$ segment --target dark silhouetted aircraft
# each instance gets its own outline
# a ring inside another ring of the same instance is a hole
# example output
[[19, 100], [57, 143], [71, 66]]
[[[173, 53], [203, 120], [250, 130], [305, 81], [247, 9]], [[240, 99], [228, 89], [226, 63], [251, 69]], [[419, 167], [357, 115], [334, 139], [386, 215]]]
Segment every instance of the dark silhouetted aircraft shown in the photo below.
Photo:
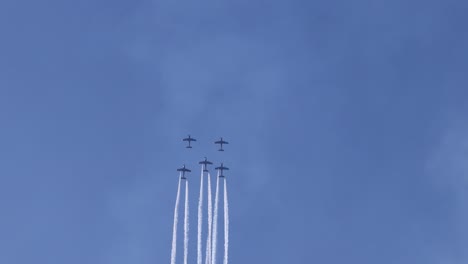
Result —
[[204, 172], [208, 172], [207, 165], [209, 165], [213, 164], [212, 162], [208, 161], [206, 157], [205, 156], [205, 160], [204, 161], [200, 161], [199, 164], [203, 164], [203, 170]]
[[220, 144], [220, 149], [217, 151], [224, 151], [223, 146], [223, 144], [230, 144], [226, 141], [224, 141], [222, 137], [221, 137], [219, 141], [215, 141], [215, 144]]
[[185, 148], [192, 148], [191, 143], [192, 141], [196, 141], [196, 139], [190, 137], [192, 136], [188, 135], [188, 137], [183, 139], [183, 141], [187, 141], [188, 142], [188, 146]]
[[192, 171], [188, 169], [185, 167], [185, 163], [182, 168], [177, 169], [177, 171], [182, 172], [182, 177], [180, 178], [185, 180], [186, 179], [185, 174], [186, 172], [190, 172]]
[[215, 169], [217, 170], [221, 170], [220, 171], [219, 177], [225, 177], [223, 174], [224, 169], [225, 170], [229, 170], [229, 168], [225, 167], [222, 162], [220, 167], [216, 167]]

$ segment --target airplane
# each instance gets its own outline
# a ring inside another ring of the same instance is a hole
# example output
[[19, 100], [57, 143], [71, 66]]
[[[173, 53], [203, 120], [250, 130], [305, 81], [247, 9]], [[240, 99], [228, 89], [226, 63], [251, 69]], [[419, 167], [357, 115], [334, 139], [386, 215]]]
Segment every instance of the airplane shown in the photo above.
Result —
[[219, 170], [221, 171], [219, 177], [224, 177], [222, 178], [226, 177], [223, 175], [223, 171], [225, 170], [229, 170], [229, 168], [225, 167], [223, 164], [222, 162], [220, 167], [217, 167], [214, 169]]
[[192, 141], [196, 141], [196, 139], [190, 137], [192, 136], [188, 135], [188, 137], [183, 139], [183, 141], [188, 141], [188, 146], [185, 147], [188, 148], [192, 148], [191, 143]]
[[223, 146], [223, 144], [230, 144], [226, 141], [224, 141], [222, 137], [221, 137], [219, 141], [215, 141], [215, 144], [220, 144], [220, 149], [217, 151], [224, 151]]
[[185, 174], [186, 172], [190, 172], [192, 171], [188, 169], [185, 167], [185, 163], [182, 168], [177, 169], [177, 171], [182, 172], [182, 177], [180, 178], [186, 180]]
[[205, 156], [205, 160], [204, 161], [200, 161], [199, 164], [203, 164], [203, 170], [204, 172], [208, 172], [207, 165], [210, 164], [210, 165], [213, 164], [212, 162], [208, 161], [206, 157]]

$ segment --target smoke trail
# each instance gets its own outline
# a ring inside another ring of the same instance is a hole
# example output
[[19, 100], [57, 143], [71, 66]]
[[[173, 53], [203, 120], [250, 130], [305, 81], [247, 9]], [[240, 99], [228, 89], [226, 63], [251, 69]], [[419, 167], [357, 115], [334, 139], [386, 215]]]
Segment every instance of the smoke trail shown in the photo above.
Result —
[[180, 196], [181, 176], [182, 172], [179, 177], [179, 181], [178, 186], [176, 198], [174, 213], [173, 233], [172, 241], [171, 258], [171, 264], [175, 264], [176, 262], [176, 257], [177, 237], [177, 230], [178, 216], [178, 212]]
[[216, 264], [216, 260], [217, 242], [217, 231], [218, 213], [219, 193], [219, 181], [220, 171], [218, 171], [217, 181], [216, 185], [215, 202], [214, 208], [213, 225], [213, 230], [212, 249], [212, 260], [211, 264]]
[[184, 264], [187, 264], [188, 258], [188, 247], [189, 233], [188, 235], [189, 229], [189, 205], [188, 201], [189, 201], [188, 196], [189, 192], [188, 189], [189, 185], [188, 184], [188, 180], [186, 180], [185, 204], [184, 225]]
[[203, 196], [203, 169], [203, 165], [202, 167], [200, 183], [200, 190], [198, 208], [198, 226], [197, 245], [197, 264], [202, 264], [202, 220]]
[[226, 179], [224, 179], [224, 260], [223, 264], [228, 264], [228, 257], [229, 239], [229, 210], [228, 203], [227, 184]]
[[211, 176], [209, 172], [207, 175], [208, 178], [207, 181], [208, 188], [207, 186], [208, 196], [208, 232], [206, 244], [206, 255], [205, 264], [210, 264], [211, 260], [211, 244], [212, 224], [212, 199], [211, 180]]

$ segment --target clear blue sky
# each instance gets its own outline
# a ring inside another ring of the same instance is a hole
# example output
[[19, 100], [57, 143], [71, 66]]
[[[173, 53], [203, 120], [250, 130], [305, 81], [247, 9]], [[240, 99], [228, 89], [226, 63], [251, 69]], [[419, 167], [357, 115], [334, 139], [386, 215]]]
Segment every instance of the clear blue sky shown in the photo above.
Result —
[[[34, 1], [1, 0], [0, 11], [0, 263], [17, 264], [140, 264], [169, 263], [173, 212], [177, 179], [176, 168], [184, 163], [193, 168], [205, 155], [230, 167], [229, 176], [231, 215], [231, 263], [412, 264], [462, 264], [468, 262], [468, 13], [467, 1], [364, 1], [237, 1], [64, 0]], [[197, 172], [191, 178], [191, 213], [194, 217], [199, 180]], [[231, 142], [223, 156], [209, 143], [221, 135]], [[180, 139], [189, 133], [199, 139], [192, 152], [186, 152]], [[195, 224], [192, 220], [190, 259], [195, 261]]]

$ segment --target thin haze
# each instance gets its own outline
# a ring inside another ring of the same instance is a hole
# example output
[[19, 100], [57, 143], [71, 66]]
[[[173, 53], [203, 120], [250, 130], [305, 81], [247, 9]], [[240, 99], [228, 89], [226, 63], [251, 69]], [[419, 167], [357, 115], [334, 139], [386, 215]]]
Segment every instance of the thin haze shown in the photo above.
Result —
[[[184, 163], [195, 171], [203, 156], [229, 167], [230, 263], [300, 263], [463, 264], [468, 262], [468, 174], [467, 161], [468, 107], [468, 2], [459, 0], [329, 1], [284, 0], [256, 1], [99, 0], [0, 1], [0, 235], [0, 263], [89, 264], [166, 263], [170, 260], [174, 203], [178, 181], [176, 169]], [[231, 143], [219, 154], [212, 141], [222, 136]], [[197, 191], [190, 192], [190, 215], [197, 215]], [[190, 134], [199, 139], [188, 152], [181, 139]], [[196, 239], [189, 239], [189, 262], [196, 262]], [[200, 188], [197, 173], [189, 174], [192, 191]], [[176, 260], [183, 260], [182, 239]], [[196, 228], [190, 229], [190, 237], [196, 238]]]

